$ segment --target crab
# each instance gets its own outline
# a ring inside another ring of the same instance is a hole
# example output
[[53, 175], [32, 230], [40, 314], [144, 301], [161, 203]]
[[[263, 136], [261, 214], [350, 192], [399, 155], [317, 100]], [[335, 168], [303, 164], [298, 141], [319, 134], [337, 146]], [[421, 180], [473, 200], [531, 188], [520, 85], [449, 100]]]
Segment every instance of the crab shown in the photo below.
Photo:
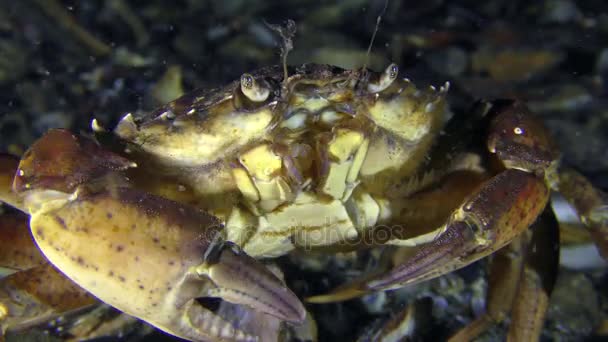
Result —
[[332, 302], [415, 284], [453, 271], [495, 253], [496, 274], [488, 314], [453, 337], [469, 339], [490, 322], [500, 320], [510, 312], [517, 289], [520, 298], [533, 298], [537, 306], [522, 306], [523, 300], [515, 301], [511, 336], [538, 340], [548, 299], [557, 270], [557, 225], [547, 207], [551, 190], [561, 191], [574, 205], [604, 254], [608, 253], [605, 208], [600, 193], [575, 171], [559, 169], [559, 154], [545, 129], [520, 101], [480, 102], [467, 118], [450, 118], [445, 98], [450, 84], [421, 90], [408, 79], [400, 77], [398, 65], [390, 64], [382, 73], [363, 69], [346, 70], [331, 66], [308, 64], [296, 67], [276, 66], [241, 75], [240, 79], [220, 89], [194, 91], [139, 119], [128, 113], [111, 132], [93, 120], [93, 136], [78, 135], [65, 130], [50, 130], [19, 159], [3, 155], [1, 200], [29, 215], [29, 226], [35, 245], [22, 225], [23, 214], [9, 222], [3, 236], [16, 235], [0, 255], [1, 265], [20, 271], [0, 280], [0, 332], [94, 303], [99, 300], [175, 336], [194, 341], [269, 341], [281, 339], [285, 328], [302, 324], [309, 318], [303, 302], [286, 286], [271, 259], [298, 250], [347, 251], [391, 245], [409, 252], [395, 255], [393, 267], [345, 285], [329, 293], [306, 298], [309, 303]]

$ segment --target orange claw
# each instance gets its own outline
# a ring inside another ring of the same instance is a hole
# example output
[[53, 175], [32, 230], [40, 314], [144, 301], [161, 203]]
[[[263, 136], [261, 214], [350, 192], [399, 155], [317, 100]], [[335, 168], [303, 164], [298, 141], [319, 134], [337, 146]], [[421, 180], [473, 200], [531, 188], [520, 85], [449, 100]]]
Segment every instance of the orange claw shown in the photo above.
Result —
[[434, 241], [421, 247], [414, 257], [385, 275], [368, 282], [366, 286], [368, 290], [378, 290], [389, 289], [418, 282], [439, 276], [465, 266], [496, 251], [512, 241], [532, 224], [544, 209], [549, 199], [549, 191], [544, 178], [549, 178], [559, 156], [553, 142], [540, 122], [534, 119], [523, 103], [509, 101], [495, 103], [488, 114], [491, 118], [490, 131], [488, 138], [488, 149], [498, 157], [507, 168], [489, 181], [456, 211], [448, 221], [444, 229]]
[[454, 213], [445, 226], [445, 230], [433, 241], [421, 247], [414, 257], [386, 274], [366, 283], [367, 290], [384, 290], [420, 282], [439, 276], [463, 267], [492, 253], [501, 248], [526, 229], [537, 217], [544, 208], [548, 200], [549, 192], [544, 183], [528, 173], [517, 170], [506, 170], [489, 181]]
[[548, 171], [553, 171], [559, 158], [558, 149], [541, 121], [537, 120], [523, 103], [516, 101], [496, 101], [488, 114], [492, 118], [487, 141], [488, 150], [499, 158], [507, 168], [521, 169], [542, 176]]
[[438, 230], [438, 235], [432, 242], [419, 246], [413, 256], [387, 273], [374, 276], [362, 281], [336, 289], [332, 293], [307, 298], [308, 302], [319, 303], [346, 300], [374, 291], [393, 289], [417, 283], [437, 277], [468, 265], [496, 251], [512, 241], [532, 224], [545, 207], [549, 198], [549, 190], [539, 178], [524, 171], [510, 169], [504, 171], [488, 181], [462, 205], [457, 209], [444, 226]]
[[487, 145], [490, 152], [495, 154], [506, 168], [484, 184], [459, 207], [454, 212], [442, 228], [437, 230], [434, 239], [430, 242], [418, 246], [413, 256], [387, 273], [373, 276], [363, 281], [342, 287], [329, 294], [308, 298], [308, 301], [317, 303], [349, 299], [373, 291], [393, 289], [434, 278], [468, 265], [473, 262], [491, 254], [509, 243], [527, 229], [544, 209], [549, 199], [549, 187], [545, 182], [553, 177], [559, 155], [551, 139], [540, 122], [535, 120], [523, 104], [511, 101], [497, 101], [486, 114], [491, 122]]

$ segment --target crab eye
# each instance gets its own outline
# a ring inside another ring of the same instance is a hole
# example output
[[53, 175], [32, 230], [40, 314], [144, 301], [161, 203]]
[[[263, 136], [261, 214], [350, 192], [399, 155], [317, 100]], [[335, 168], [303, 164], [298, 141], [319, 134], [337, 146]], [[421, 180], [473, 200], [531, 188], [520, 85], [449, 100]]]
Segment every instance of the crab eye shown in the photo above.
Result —
[[392, 80], [396, 79], [398, 75], [399, 69], [397, 64], [391, 63], [393, 64], [389, 65], [386, 71], [391, 80]]
[[253, 77], [249, 74], [243, 74], [241, 77], [241, 85], [243, 88], [250, 89], [253, 87], [253, 83], [254, 81]]
[[266, 100], [270, 94], [270, 90], [266, 87], [257, 82], [253, 76], [249, 74], [243, 74], [240, 81], [241, 85], [241, 90], [244, 95], [250, 100], [254, 102], [262, 102]]
[[397, 78], [399, 70], [398, 65], [393, 63], [388, 66], [380, 77], [377, 82], [370, 82], [368, 85], [368, 90], [372, 93], [377, 93], [382, 91], [389, 87], [396, 78]]

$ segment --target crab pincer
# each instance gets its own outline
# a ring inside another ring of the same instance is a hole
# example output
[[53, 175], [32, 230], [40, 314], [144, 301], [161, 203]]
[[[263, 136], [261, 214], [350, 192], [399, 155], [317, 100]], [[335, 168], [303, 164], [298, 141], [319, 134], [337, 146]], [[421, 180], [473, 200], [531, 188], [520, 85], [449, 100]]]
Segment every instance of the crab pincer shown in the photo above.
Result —
[[443, 228], [438, 230], [438, 236], [431, 242], [420, 247], [414, 256], [388, 273], [367, 282], [364, 289], [371, 291], [390, 289], [424, 281], [454, 271], [491, 254], [504, 246], [528, 228], [545, 207], [549, 197], [549, 191], [542, 181], [523, 171], [517, 170], [507, 170], [490, 180], [475, 194], [455, 211]]
[[129, 314], [139, 318], [171, 334], [190, 340], [213, 340], [244, 341], [264, 339], [263, 328], [276, 327], [283, 321], [297, 324], [304, 321], [306, 312], [298, 298], [266, 267], [240, 250], [237, 246], [223, 240], [223, 225], [217, 218], [195, 208], [138, 190], [132, 187], [124, 171], [137, 165], [123, 157], [103, 149], [92, 141], [63, 130], [52, 130], [32, 146], [22, 159], [14, 183], [14, 189], [21, 197], [31, 217], [30, 224], [33, 236], [46, 258], [72, 280], [101, 300]]

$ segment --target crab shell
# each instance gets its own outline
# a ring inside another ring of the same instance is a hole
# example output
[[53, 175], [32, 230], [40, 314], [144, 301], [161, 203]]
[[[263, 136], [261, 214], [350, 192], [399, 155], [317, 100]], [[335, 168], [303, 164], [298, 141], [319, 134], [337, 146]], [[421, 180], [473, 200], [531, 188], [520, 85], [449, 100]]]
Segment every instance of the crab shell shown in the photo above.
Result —
[[[382, 74], [364, 70], [346, 70], [324, 65], [304, 65], [289, 71], [292, 76], [284, 79], [280, 68], [268, 68], [245, 76], [225, 88], [208, 92], [193, 92], [159, 109], [140, 121], [127, 114], [116, 127], [115, 133], [128, 143], [127, 150], [140, 167], [149, 171], [154, 176], [146, 176], [140, 187], [183, 201], [188, 201], [220, 218], [226, 225], [226, 237], [243, 247], [248, 254], [255, 257], [275, 257], [286, 253], [297, 247], [327, 246], [356, 237], [363, 231], [391, 215], [387, 202], [396, 181], [412, 175], [425, 160], [426, 154], [446, 120], [445, 97], [449, 84], [437, 90], [433, 87], [423, 90], [418, 89], [407, 79], [398, 78], [397, 66], [391, 64]], [[184, 191], [169, 191], [149, 179], [173, 178]], [[264, 88], [253, 91], [251, 87]]]

